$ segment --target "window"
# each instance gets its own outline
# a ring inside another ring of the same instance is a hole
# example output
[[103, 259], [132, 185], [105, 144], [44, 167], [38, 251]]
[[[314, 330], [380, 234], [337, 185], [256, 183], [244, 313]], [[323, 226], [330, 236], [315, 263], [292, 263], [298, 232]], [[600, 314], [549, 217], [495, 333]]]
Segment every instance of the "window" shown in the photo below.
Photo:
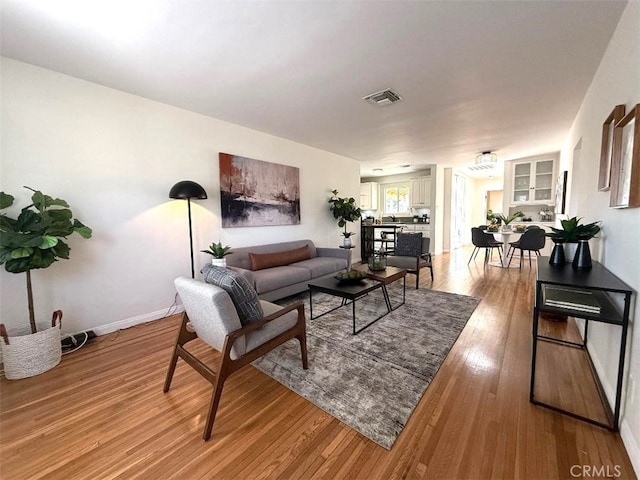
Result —
[[383, 186], [384, 208], [384, 214], [401, 214], [410, 212], [410, 182], [405, 183], [387, 184]]

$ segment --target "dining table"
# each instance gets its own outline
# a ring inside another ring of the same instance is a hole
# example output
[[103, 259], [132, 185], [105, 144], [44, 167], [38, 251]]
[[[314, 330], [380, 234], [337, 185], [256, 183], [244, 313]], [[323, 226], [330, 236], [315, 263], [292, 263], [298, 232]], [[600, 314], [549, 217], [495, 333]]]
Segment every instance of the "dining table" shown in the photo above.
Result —
[[492, 234], [497, 241], [503, 242], [502, 261], [500, 262], [489, 262], [490, 265], [498, 267], [507, 268], [519, 268], [519, 264], [515, 263], [510, 267], [508, 262], [509, 242], [512, 237], [517, 240], [524, 232], [517, 232], [510, 229], [508, 230], [493, 232], [487, 232]]

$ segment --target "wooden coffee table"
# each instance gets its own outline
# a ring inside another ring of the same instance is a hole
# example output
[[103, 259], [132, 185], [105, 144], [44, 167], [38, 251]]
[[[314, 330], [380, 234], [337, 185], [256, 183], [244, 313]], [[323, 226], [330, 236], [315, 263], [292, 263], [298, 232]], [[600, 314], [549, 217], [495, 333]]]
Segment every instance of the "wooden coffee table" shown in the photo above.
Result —
[[[367, 277], [382, 283], [383, 294], [389, 311], [396, 309], [405, 303], [406, 295], [406, 278], [407, 270], [405, 269], [391, 266], [387, 266], [385, 270], [379, 270], [373, 271], [369, 269], [367, 264], [352, 264], [352, 270], [357, 270], [367, 272]], [[386, 286], [400, 279], [403, 279], [403, 287], [402, 302], [394, 307], [391, 304], [388, 292]]]
[[[333, 277], [326, 277], [314, 280], [308, 282], [310, 305], [310, 320], [316, 319], [349, 304], [352, 306], [352, 314], [353, 336], [372, 325], [391, 311], [387, 297], [384, 292], [384, 283], [369, 278], [365, 278], [358, 282], [352, 284], [340, 282]], [[386, 306], [386, 311], [381, 315], [361, 328], [356, 329], [356, 301], [366, 296], [372, 292], [381, 288]], [[313, 292], [318, 292], [341, 298], [343, 299], [340, 305], [319, 315], [313, 316]]]

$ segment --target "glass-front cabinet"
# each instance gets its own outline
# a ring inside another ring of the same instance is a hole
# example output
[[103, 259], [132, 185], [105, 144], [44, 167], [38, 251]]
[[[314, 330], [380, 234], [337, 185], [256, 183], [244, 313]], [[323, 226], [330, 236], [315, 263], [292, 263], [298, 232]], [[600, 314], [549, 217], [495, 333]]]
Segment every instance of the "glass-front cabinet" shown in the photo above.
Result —
[[554, 186], [555, 158], [548, 158], [528, 161], [516, 161], [510, 162], [512, 167], [512, 189], [510, 199], [510, 204], [537, 203], [549, 203], [554, 197]]

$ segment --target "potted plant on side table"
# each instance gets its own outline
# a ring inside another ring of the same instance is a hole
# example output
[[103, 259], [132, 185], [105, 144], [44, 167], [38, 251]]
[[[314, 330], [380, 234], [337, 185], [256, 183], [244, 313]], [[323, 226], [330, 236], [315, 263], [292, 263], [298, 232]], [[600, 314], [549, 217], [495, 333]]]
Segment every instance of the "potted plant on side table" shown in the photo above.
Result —
[[220, 241], [217, 243], [214, 242], [210, 245], [208, 250], [202, 250], [201, 252], [209, 254], [213, 256], [211, 263], [215, 266], [226, 267], [226, 261], [225, 256], [233, 253], [228, 251], [232, 248], [229, 246], [223, 246]]
[[338, 220], [338, 226], [345, 229], [342, 233], [344, 237], [344, 247], [348, 248], [352, 246], [351, 237], [355, 233], [347, 231], [347, 222], [354, 222], [361, 219], [362, 212], [360, 208], [356, 206], [354, 197], [338, 197], [338, 191], [333, 189], [332, 195], [328, 201], [330, 205], [330, 210], [333, 214], [334, 218]]
[[554, 247], [550, 258], [549, 263], [553, 265], [563, 265], [565, 261], [564, 246], [565, 243], [577, 243], [578, 246], [572, 262], [574, 268], [581, 269], [588, 269], [592, 267], [590, 251], [588, 241], [600, 232], [600, 221], [584, 224], [580, 223], [581, 218], [575, 216], [561, 221], [562, 229], [551, 227], [552, 231], [545, 234], [554, 242]]
[[[4, 265], [7, 272], [14, 273], [26, 273], [28, 308], [30, 329], [15, 329], [8, 331], [4, 324], [0, 324], [0, 331], [5, 375], [6, 379], [20, 379], [40, 374], [52, 368], [61, 361], [61, 346], [60, 335], [62, 312], [58, 310], [54, 312], [51, 325], [40, 323], [40, 329], [35, 319], [31, 274], [31, 270], [47, 268], [57, 260], [69, 258], [70, 248], [64, 240], [74, 232], [85, 238], [91, 238], [92, 230], [74, 218], [67, 201], [56, 199], [25, 186], [34, 193], [31, 198], [32, 203], [21, 210], [17, 218], [13, 218], [3, 213], [0, 217], [0, 265]], [[14, 204], [14, 196], [0, 192], [0, 211], [10, 207]]]

